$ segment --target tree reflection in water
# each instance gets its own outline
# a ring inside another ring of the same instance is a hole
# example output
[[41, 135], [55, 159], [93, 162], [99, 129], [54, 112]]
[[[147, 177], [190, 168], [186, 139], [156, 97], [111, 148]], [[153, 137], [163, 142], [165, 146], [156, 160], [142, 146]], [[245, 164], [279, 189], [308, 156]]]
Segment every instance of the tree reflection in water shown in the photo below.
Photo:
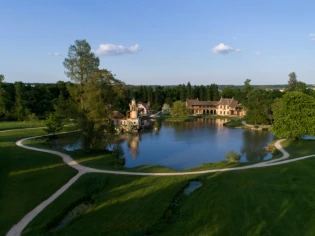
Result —
[[139, 142], [141, 139], [141, 134], [139, 133], [122, 133], [124, 134], [117, 135], [115, 139], [112, 143], [115, 144], [121, 144], [125, 141], [127, 142], [127, 146], [130, 152], [133, 159], [136, 159], [139, 154]]
[[268, 131], [262, 131], [244, 130], [243, 135], [243, 144], [241, 148], [241, 152], [242, 158], [246, 158], [246, 160], [250, 162], [257, 161], [261, 161], [265, 159], [268, 153], [265, 148], [266, 144], [270, 141], [270, 135]]
[[266, 160], [272, 156], [265, 150], [265, 146], [275, 137], [269, 131], [260, 131], [237, 129], [229, 128], [222, 125], [227, 119], [206, 119], [202, 118], [191, 121], [175, 123], [171, 122], [163, 122], [161, 128], [156, 132], [149, 130], [138, 133], [124, 133], [116, 136], [114, 143], [121, 143], [124, 149], [126, 160], [125, 167], [132, 167], [144, 165], [161, 165], [180, 170], [201, 165], [202, 163], [217, 162], [223, 161], [226, 154], [230, 149], [242, 154], [241, 162]]

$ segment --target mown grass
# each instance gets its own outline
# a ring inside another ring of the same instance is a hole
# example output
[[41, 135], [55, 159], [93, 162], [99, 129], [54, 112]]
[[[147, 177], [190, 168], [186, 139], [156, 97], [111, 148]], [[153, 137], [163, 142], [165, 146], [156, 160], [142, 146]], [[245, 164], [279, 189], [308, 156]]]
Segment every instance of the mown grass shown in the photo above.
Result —
[[281, 144], [285, 150], [289, 153], [290, 153], [290, 157], [288, 158], [295, 158], [308, 155], [315, 154], [315, 140], [305, 140], [299, 139], [301, 140], [286, 140], [281, 143]]
[[314, 187], [315, 181], [315, 173], [313, 170], [315, 166], [315, 159], [309, 159], [303, 161], [280, 166], [223, 173], [215, 176], [211, 175], [206, 176], [202, 187], [182, 202], [181, 214], [175, 224], [170, 225], [166, 232], [160, 235], [315, 235], [315, 217], [314, 213], [315, 205], [315, 191]]
[[5, 235], [5, 233], [25, 215], [34, 208], [41, 202], [46, 199], [69, 180], [72, 176], [76, 175], [76, 171], [63, 163], [60, 157], [53, 155], [24, 149], [16, 146], [15, 142], [20, 139], [31, 136], [41, 135], [46, 133], [41, 129], [33, 130], [19, 130], [0, 133], [0, 219], [0, 235]]
[[21, 122], [17, 121], [12, 121], [8, 122], [0, 122], [0, 131], [3, 130], [21, 129], [24, 128], [32, 128], [43, 127], [45, 126], [44, 121], [30, 122], [25, 121]]
[[[315, 188], [315, 157], [308, 159], [283, 165], [252, 169], [202, 175], [165, 177], [159, 176], [144, 177], [140, 176], [125, 176], [101, 174], [88, 174], [83, 176], [68, 190], [50, 205], [31, 222], [24, 231], [23, 235], [102, 235], [239, 235], [315, 235]], [[0, 183], [5, 183], [0, 192], [0, 235], [4, 235], [9, 228], [40, 202], [45, 199], [75, 174], [73, 169], [64, 168], [58, 156], [55, 161], [52, 155], [25, 150], [14, 146], [14, 141], [23, 137], [42, 134], [42, 130], [28, 130], [27, 132], [15, 131], [0, 134], [1, 151], [6, 157], [0, 156]], [[58, 231], [51, 230], [74, 205], [90, 197], [94, 203], [93, 208], [72, 221], [69, 225]], [[182, 189], [188, 183], [189, 179], [200, 179], [204, 185], [189, 196], [182, 196], [180, 202], [176, 202], [179, 212], [177, 218], [168, 223], [166, 219], [170, 217], [168, 210], [175, 196], [181, 193]], [[294, 157], [313, 154], [315, 141], [300, 140], [296, 141], [289, 140], [282, 143], [286, 150]], [[243, 165], [243, 163], [214, 163], [195, 168], [222, 168]], [[140, 171], [157, 172], [163, 171], [168, 168], [152, 166], [138, 167]], [[91, 159], [88, 164], [98, 166], [96, 159]], [[77, 160], [86, 158], [83, 154], [79, 154]]]
[[221, 161], [223, 162], [209, 163], [203, 163], [202, 165], [192, 168], [188, 168], [184, 170], [185, 172], [196, 171], [211, 170], [216, 169], [231, 168], [244, 166], [256, 164], [258, 162], [232, 162], [234, 163], [229, 162]]
[[239, 119], [237, 120], [231, 120], [228, 122], [224, 123], [224, 127], [225, 126], [233, 128], [237, 127], [241, 127], [243, 126], [242, 122], [243, 121]]
[[[160, 220], [174, 195], [186, 185], [189, 177], [169, 177], [165, 178], [153, 177], [129, 176], [124, 176], [100, 174], [89, 174], [82, 177], [64, 194], [37, 216], [25, 230], [22, 235], [41, 235], [47, 233], [50, 235], [136, 235], [134, 234], [142, 235]], [[94, 207], [84, 214], [71, 222], [68, 226], [58, 231], [51, 230], [75, 203], [90, 196], [94, 202]], [[93, 184], [98, 183], [92, 194], [90, 189]]]
[[[315, 235], [315, 217], [314, 213], [315, 205], [315, 171], [315, 159], [308, 159], [298, 162], [265, 168], [252, 169], [230, 172], [191, 176], [161, 177], [121, 176], [115, 175], [89, 174], [82, 177], [65, 193], [38, 215], [25, 230], [23, 235], [41, 235], [47, 233], [51, 235], [225, 235]], [[94, 200], [95, 204], [89, 211], [74, 220], [66, 227], [58, 231], [50, 231], [74, 204], [89, 196]], [[165, 218], [170, 217], [167, 211], [175, 196], [181, 193], [184, 186], [193, 178], [201, 181], [203, 186], [188, 196], [182, 196], [180, 201], [175, 203], [179, 206], [179, 214], [176, 219], [166, 224]], [[89, 190], [94, 182], [97, 186], [93, 191]]]

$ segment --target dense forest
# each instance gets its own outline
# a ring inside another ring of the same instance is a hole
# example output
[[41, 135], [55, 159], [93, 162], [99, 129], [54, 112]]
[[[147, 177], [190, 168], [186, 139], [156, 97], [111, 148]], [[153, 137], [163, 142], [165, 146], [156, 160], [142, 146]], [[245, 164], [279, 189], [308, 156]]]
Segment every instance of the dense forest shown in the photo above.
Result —
[[[153, 86], [144, 85], [140, 86], [128, 85], [123, 84], [121, 88], [124, 91], [118, 96], [114, 94], [115, 99], [113, 99], [112, 109], [120, 111], [124, 114], [129, 109], [128, 104], [133, 97], [138, 101], [146, 102], [150, 101], [152, 109], [159, 111], [164, 103], [171, 105], [178, 100], [184, 101], [187, 99], [212, 100], [219, 100], [221, 96], [225, 98], [229, 98], [234, 97], [246, 107], [254, 112], [249, 111], [249, 115], [256, 113], [255, 108], [259, 108], [260, 115], [267, 119], [271, 112], [271, 105], [276, 98], [281, 98], [284, 93], [277, 89], [269, 89], [264, 86], [259, 87], [250, 85], [250, 80], [246, 80], [243, 86], [225, 86], [221, 91], [219, 86], [214, 83], [210, 85], [191, 85], [190, 83], [173, 86], [161, 86], [157, 85]], [[67, 82], [59, 81], [54, 84], [25, 84], [21, 82], [7, 83], [4, 80], [4, 76], [1, 76], [0, 89], [0, 120], [27, 120], [35, 116], [43, 120], [49, 113], [54, 112], [57, 104], [69, 98], [71, 88], [79, 85], [72, 82]], [[315, 97], [314, 90], [307, 88], [306, 84], [297, 81], [297, 87], [290, 90], [298, 90]], [[288, 85], [285, 85], [286, 89], [288, 91]], [[259, 116], [257, 113], [252, 116]], [[260, 118], [257, 122], [261, 122]]]
[[[70, 95], [69, 90], [78, 84], [70, 82], [59, 81], [55, 84], [25, 84], [21, 82], [9, 83], [1, 82], [0, 87], [1, 90], [0, 97], [1, 106], [0, 113], [1, 120], [23, 120], [27, 119], [29, 114], [36, 114], [39, 118], [43, 118], [49, 113], [54, 111], [56, 106], [60, 101], [68, 99]], [[172, 105], [172, 103], [178, 100], [184, 101], [188, 98], [199, 98], [199, 100], [219, 100], [221, 95], [216, 84], [212, 84], [208, 86], [191, 86], [189, 82], [187, 85], [169, 86], [140, 86], [124, 85], [122, 88], [124, 92], [119, 96], [114, 95], [115, 99], [113, 101], [112, 108], [121, 112], [124, 113], [129, 109], [128, 105], [131, 99], [134, 98], [138, 101], [146, 102], [150, 101], [151, 105], [154, 110], [160, 110], [164, 103]]]

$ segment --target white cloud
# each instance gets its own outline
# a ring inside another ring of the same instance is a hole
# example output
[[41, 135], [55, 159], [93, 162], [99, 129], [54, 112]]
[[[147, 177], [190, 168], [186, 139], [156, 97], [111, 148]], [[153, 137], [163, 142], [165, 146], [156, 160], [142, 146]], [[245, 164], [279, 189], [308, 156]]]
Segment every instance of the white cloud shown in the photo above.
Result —
[[255, 53], [257, 56], [260, 56], [261, 52], [259, 51]]
[[134, 53], [141, 51], [140, 46], [137, 44], [134, 45], [129, 47], [125, 47], [121, 45], [109, 44], [100, 44], [98, 49], [92, 51], [96, 54], [101, 55], [118, 55]]
[[219, 54], [227, 54], [231, 52], [239, 52], [242, 50], [240, 49], [233, 49], [231, 46], [227, 45], [223, 44], [225, 43], [221, 43], [219, 44], [213, 48], [211, 49], [214, 53]]
[[310, 32], [309, 37], [315, 37], [315, 33], [311, 33]]
[[48, 53], [49, 56], [62, 56], [62, 54], [58, 52], [54, 52], [52, 53]]
[[313, 41], [315, 41], [315, 38], [310, 39]]

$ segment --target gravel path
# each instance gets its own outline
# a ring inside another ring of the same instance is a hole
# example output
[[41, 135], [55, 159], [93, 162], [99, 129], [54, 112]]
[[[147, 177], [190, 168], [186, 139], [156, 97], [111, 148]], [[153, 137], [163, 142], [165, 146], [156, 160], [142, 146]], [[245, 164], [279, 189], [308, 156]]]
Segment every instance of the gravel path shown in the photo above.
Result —
[[284, 164], [301, 160], [315, 156], [313, 155], [305, 156], [293, 159], [288, 159], [289, 155], [286, 151], [282, 148], [281, 143], [284, 139], [279, 140], [275, 143], [275, 147], [283, 153], [283, 157], [277, 159], [259, 163], [247, 166], [240, 167], [219, 169], [188, 172], [159, 173], [132, 172], [123, 171], [119, 171], [103, 170], [87, 167], [81, 165], [74, 160], [67, 154], [56, 151], [48, 150], [39, 148], [31, 147], [23, 145], [23, 141], [40, 137], [43, 136], [37, 136], [23, 139], [16, 142], [16, 145], [20, 147], [36, 151], [49, 153], [54, 154], [60, 156], [67, 165], [78, 170], [78, 174], [71, 179], [63, 186], [56, 192], [46, 200], [40, 204], [21, 219], [17, 224], [13, 226], [7, 234], [7, 236], [15, 236], [20, 235], [23, 230], [32, 219], [38, 214], [47, 206], [70, 187], [79, 177], [86, 173], [100, 173], [111, 174], [126, 175], [149, 176], [172, 176], [187, 175], [204, 174], [209, 173], [242, 170], [246, 169], [259, 168]]

